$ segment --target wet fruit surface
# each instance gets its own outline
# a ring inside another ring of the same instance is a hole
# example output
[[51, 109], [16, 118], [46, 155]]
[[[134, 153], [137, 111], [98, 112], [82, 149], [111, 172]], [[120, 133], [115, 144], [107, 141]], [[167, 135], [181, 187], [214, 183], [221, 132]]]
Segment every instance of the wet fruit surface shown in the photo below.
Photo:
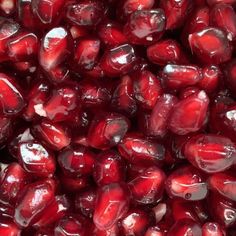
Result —
[[235, 236], [236, 230], [236, 32], [236, 0], [45, 0], [0, 0], [0, 236]]

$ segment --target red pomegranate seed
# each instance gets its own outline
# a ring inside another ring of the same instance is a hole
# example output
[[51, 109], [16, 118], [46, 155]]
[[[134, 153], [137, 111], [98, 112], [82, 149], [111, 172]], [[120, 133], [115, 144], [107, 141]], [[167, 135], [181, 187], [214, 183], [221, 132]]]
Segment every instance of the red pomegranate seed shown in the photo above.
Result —
[[56, 222], [65, 215], [68, 210], [69, 210], [70, 204], [69, 200], [67, 199], [65, 195], [60, 195], [62, 196], [56, 196], [54, 200], [45, 208], [41, 214], [42, 215], [40, 218], [34, 225], [36, 228], [46, 227]]
[[59, 154], [57, 158], [59, 164], [64, 174], [73, 177], [78, 177], [84, 175], [88, 175], [92, 174], [93, 169], [95, 160], [95, 156], [94, 153], [87, 148], [82, 146], [76, 146], [72, 147], [68, 147], [62, 150]]
[[66, 1], [64, 0], [32, 0], [31, 6], [33, 12], [36, 17], [44, 26], [48, 24], [50, 27], [56, 20], [57, 22], [58, 17], [61, 12], [64, 5]]
[[214, 222], [208, 222], [204, 224], [202, 228], [202, 236], [213, 236], [211, 235], [218, 236], [224, 236], [225, 234], [224, 230], [222, 228], [218, 223]]
[[184, 27], [182, 31], [181, 38], [184, 45], [188, 45], [188, 40], [189, 34], [191, 34], [199, 31], [204, 29], [210, 25], [210, 10], [208, 6], [205, 5], [198, 8], [194, 11], [190, 17], [190, 19], [186, 22]]
[[44, 147], [38, 142], [34, 141], [29, 141], [27, 142], [21, 142], [19, 145], [18, 159], [21, 164], [22, 165], [26, 172], [30, 173], [32, 175], [40, 177], [50, 177], [54, 174], [56, 167], [55, 159], [54, 158], [54, 154], [49, 150], [48, 150]]
[[[201, 214], [199, 217], [197, 210], [198, 210], [197, 205], [198, 202], [186, 201], [186, 199], [175, 198], [170, 202], [172, 213], [172, 215], [175, 221], [178, 221], [182, 219], [189, 219], [193, 220], [197, 222], [201, 222], [206, 220], [207, 219], [207, 215], [206, 218], [204, 214], [202, 215], [204, 216], [202, 219]], [[199, 206], [202, 208], [202, 205]]]
[[21, 112], [25, 105], [25, 101], [24, 100], [23, 95], [19, 86], [15, 80], [11, 77], [3, 73], [0, 73], [0, 91], [1, 97], [0, 95], [0, 100], [4, 114], [9, 115], [15, 115]]
[[235, 39], [236, 37], [236, 15], [232, 6], [225, 4], [217, 4], [211, 9], [210, 16], [210, 21], [212, 26], [218, 27], [225, 31], [227, 34], [227, 38], [231, 41]]
[[6, 57], [7, 49], [7, 41], [18, 32], [19, 32], [20, 26], [20, 25], [11, 19], [1, 18], [0, 21], [0, 53], [1, 57], [0, 61], [3, 61], [9, 58]]
[[108, 105], [109, 102], [111, 98], [111, 92], [107, 85], [100, 81], [88, 80], [87, 78], [86, 80], [82, 80], [79, 87], [80, 99], [83, 106], [88, 107], [95, 107], [95, 108], [104, 106]]
[[154, 6], [155, 2], [154, 0], [124, 0], [120, 1], [118, 6], [117, 13], [117, 17], [124, 21], [127, 19], [130, 14], [138, 10], [148, 10], [152, 8]]
[[127, 44], [124, 44], [117, 47], [110, 49], [106, 51], [101, 59], [100, 64], [101, 67], [105, 74], [109, 77], [117, 77], [132, 71], [134, 66], [136, 63], [136, 57], [134, 49], [131, 45]]
[[230, 168], [235, 161], [236, 157], [236, 148], [233, 142], [229, 138], [218, 135], [208, 134], [201, 134], [193, 137], [189, 140], [187, 142], [184, 149], [184, 153], [185, 157], [189, 160], [191, 164], [204, 171], [210, 173], [220, 172]]
[[157, 226], [153, 227], [149, 227], [145, 234], [145, 236], [163, 236], [166, 234], [161, 230], [159, 230], [161, 229]]
[[200, 130], [203, 126], [205, 122], [207, 117], [207, 113], [208, 109], [209, 99], [205, 92], [201, 91], [188, 97], [180, 101], [174, 106], [172, 111], [171, 114], [169, 122], [169, 129], [174, 133], [179, 135], [183, 135]]
[[169, 63], [177, 64], [186, 63], [187, 61], [186, 56], [183, 51], [183, 50], [178, 42], [174, 40], [170, 39], [165, 39], [167, 40], [163, 40], [152, 45], [147, 48], [147, 56], [150, 61], [155, 64], [157, 64], [163, 66]]
[[[39, 111], [34, 107], [39, 108], [40, 108], [40, 105], [38, 104], [43, 104], [47, 101], [49, 94], [50, 90], [49, 92], [50, 87], [48, 83], [44, 81], [42, 81], [32, 86], [30, 91], [28, 91], [27, 99], [28, 103], [23, 115], [26, 120], [29, 121], [33, 120], [37, 115], [36, 110]], [[42, 111], [41, 108], [40, 111]]]
[[81, 38], [78, 42], [76, 46], [75, 51], [74, 61], [76, 65], [77, 67], [78, 65], [81, 69], [85, 69], [88, 70], [93, 69], [94, 66], [97, 61], [100, 49], [100, 40], [96, 38]]
[[98, 186], [104, 185], [117, 182], [121, 182], [125, 180], [125, 172], [126, 168], [125, 164], [119, 155], [119, 154], [114, 151], [111, 150], [100, 153], [96, 158], [95, 164], [94, 166], [93, 177], [95, 181]]
[[77, 177], [68, 177], [64, 175], [61, 174], [59, 177], [60, 183], [65, 190], [71, 192], [78, 192], [82, 190], [83, 190], [91, 185], [90, 180], [87, 176]]
[[83, 216], [70, 214], [63, 217], [63, 218], [58, 221], [54, 229], [54, 236], [63, 236], [76, 234], [79, 236], [86, 236], [86, 231], [85, 222], [84, 218], [81, 217]]
[[113, 47], [127, 43], [127, 39], [124, 33], [123, 34], [122, 26], [116, 22], [108, 21], [109, 22], [104, 22], [99, 25], [98, 30], [98, 34], [102, 42], [106, 45], [110, 47]]
[[37, 137], [38, 137], [43, 140], [44, 143], [48, 146], [55, 150], [60, 150], [65, 147], [69, 145], [71, 141], [71, 139], [66, 128], [60, 124], [57, 123], [57, 124], [47, 120], [44, 120], [42, 121], [33, 127], [33, 130]]
[[134, 179], [129, 182], [128, 185], [131, 191], [133, 199], [139, 203], [144, 204], [150, 204], [158, 202], [162, 197], [164, 189], [165, 177], [166, 179], [165, 173], [160, 169], [156, 167], [150, 167]]
[[139, 236], [144, 235], [144, 234], [146, 230], [149, 226], [150, 222], [149, 216], [144, 210], [138, 209], [131, 209], [125, 216], [122, 220], [121, 222], [122, 230], [125, 236], [126, 235], [135, 235]]
[[22, 227], [27, 227], [35, 223], [35, 222], [40, 215], [53, 199], [54, 195], [54, 190], [51, 183], [48, 181], [43, 180], [45, 181], [39, 181], [29, 185], [25, 186], [21, 193], [16, 206], [14, 215], [14, 219], [17, 224]]
[[15, 0], [1, 0], [0, 3], [0, 9], [4, 15], [9, 15], [13, 14], [16, 10], [17, 1]]
[[207, 64], [219, 64], [227, 61], [231, 59], [232, 53], [232, 48], [230, 43], [225, 33], [221, 30], [217, 28], [211, 27], [207, 27], [207, 28], [189, 35], [189, 43], [192, 51], [194, 55], [195, 55], [203, 62]]
[[174, 106], [177, 102], [177, 98], [172, 95], [168, 94], [165, 94], [159, 98], [154, 107], [152, 111], [149, 120], [148, 118], [148, 123], [147, 134], [153, 136], [164, 137], [167, 132], [168, 120], [170, 116], [172, 110]]
[[164, 33], [165, 29], [166, 21], [165, 15], [163, 10], [159, 8], [151, 10], [138, 10], [131, 14], [125, 26], [124, 27], [124, 32], [126, 36], [130, 43], [135, 44], [141, 45], [150, 44], [157, 41], [161, 38]]
[[200, 225], [194, 221], [189, 219], [184, 219], [176, 221], [176, 222], [171, 228], [167, 234], [167, 236], [180, 236], [189, 234], [193, 236], [198, 236], [202, 235], [202, 231]]
[[88, 134], [88, 142], [90, 146], [99, 149], [104, 150], [114, 146], [118, 144], [122, 139], [125, 135], [129, 128], [129, 120], [124, 116], [120, 114], [116, 113], [102, 113], [104, 114], [97, 115], [92, 122], [89, 129]]
[[68, 55], [70, 51], [70, 36], [66, 29], [62, 27], [58, 27], [52, 29], [46, 34], [42, 40], [40, 49], [39, 54], [39, 62], [41, 66], [42, 66], [44, 70], [49, 71], [52, 69], [54, 69], [63, 62]]
[[0, 181], [1, 191], [0, 196], [1, 202], [11, 203], [15, 203], [17, 199], [18, 195], [22, 189], [26, 184], [28, 182], [28, 178], [27, 174], [18, 163], [14, 163], [9, 164], [5, 169], [1, 170], [0, 175]]
[[177, 65], [169, 64], [164, 67], [162, 74], [162, 77], [164, 85], [169, 89], [172, 90], [176, 89], [177, 90], [188, 86], [197, 84], [202, 78], [202, 71], [199, 67], [195, 66], [181, 65]]
[[221, 173], [216, 173], [210, 176], [208, 180], [209, 185], [210, 189], [233, 201], [236, 201], [236, 177], [233, 173], [223, 172]]
[[166, 17], [167, 21], [166, 28], [168, 30], [172, 30], [178, 28], [183, 24], [186, 19], [186, 18], [191, 10], [192, 6], [193, 6], [193, 2], [189, 0], [161, 0], [160, 3], [160, 7], [164, 10]]
[[91, 218], [93, 217], [94, 210], [96, 201], [97, 192], [92, 188], [89, 189], [80, 193], [77, 193], [75, 199], [75, 208], [80, 211], [83, 215], [88, 217]]
[[212, 66], [208, 66], [204, 68], [203, 67], [202, 74], [202, 80], [199, 81], [198, 85], [199, 85], [201, 89], [205, 90], [206, 92], [210, 94], [216, 92], [217, 88], [218, 89], [221, 79], [222, 74], [220, 69], [218, 66], [210, 65]]
[[208, 197], [208, 210], [213, 220], [217, 222], [221, 225], [227, 228], [231, 226], [233, 226], [234, 228], [236, 221], [236, 209], [235, 202], [231, 201], [221, 197], [220, 195], [212, 194]]
[[118, 149], [122, 157], [123, 157], [129, 162], [135, 164], [142, 164], [159, 163], [164, 159], [165, 152], [165, 148], [160, 144], [154, 141], [151, 141], [142, 137], [142, 136], [134, 134], [127, 134], [122, 141], [118, 146]]
[[43, 104], [37, 103], [34, 107], [37, 113], [41, 116], [46, 117], [54, 122], [59, 122], [67, 120], [68, 116], [71, 116], [72, 111], [74, 111], [78, 104], [78, 95], [76, 90], [72, 88], [68, 87], [62, 87], [52, 92], [52, 96], [50, 98], [46, 103], [47, 104]]
[[23, 32], [13, 36], [8, 40], [7, 45], [7, 49], [9, 58], [12, 60], [18, 61], [23, 60], [27, 60], [31, 58], [36, 55], [37, 55], [38, 49], [38, 39], [36, 35], [33, 33]]
[[40, 30], [40, 28], [38, 24], [37, 20], [32, 11], [31, 4], [32, 4], [32, 0], [18, 0], [18, 6], [17, 4], [18, 14], [18, 19], [24, 27], [32, 30], [36, 30], [34, 29]]
[[207, 184], [203, 175], [196, 169], [191, 166], [184, 166], [186, 167], [179, 168], [170, 174], [167, 179], [166, 184], [166, 190], [169, 196], [172, 197], [177, 197], [192, 201], [202, 200], [202, 199], [206, 198], [208, 191]]
[[0, 234], [4, 236], [4, 235], [8, 236], [6, 235], [13, 236], [19, 236], [21, 235], [21, 231], [20, 228], [18, 228], [16, 224], [12, 221], [12, 219], [6, 217], [2, 217], [1, 215], [0, 224]]
[[[197, 87], [191, 86], [193, 87], [189, 87], [183, 88], [180, 92], [179, 97], [181, 100], [185, 99], [190, 96], [194, 94], [196, 94], [200, 92], [200, 89]], [[200, 84], [202, 80], [201, 80], [199, 84]]]
[[126, 185], [124, 184], [117, 183], [113, 183], [113, 184], [106, 185], [99, 189], [98, 191], [93, 220], [96, 227], [102, 230], [105, 230], [111, 228], [116, 224], [118, 220], [124, 216], [127, 212], [128, 210], [130, 197], [129, 195], [129, 191]]
[[101, 230], [95, 227], [92, 233], [93, 233], [94, 236], [118, 236], [120, 235], [118, 226], [116, 225], [118, 224], [114, 225], [111, 229], [105, 230]]
[[121, 78], [119, 83], [114, 91], [111, 102], [111, 107], [115, 110], [119, 112], [123, 113], [126, 115], [131, 116], [135, 115], [135, 114], [137, 110], [137, 103], [135, 99], [134, 100], [133, 81], [131, 77], [131, 76], [126, 75]]
[[135, 75], [133, 87], [134, 92], [134, 96], [138, 103], [145, 109], [152, 109], [156, 103], [158, 99], [162, 94], [163, 93], [162, 88], [160, 82], [157, 78], [157, 77], [153, 75], [150, 71], [144, 70], [142, 71], [141, 71], [136, 74]]
[[83, 0], [76, 4], [73, 3], [67, 6], [66, 13], [66, 18], [73, 23], [79, 26], [89, 27], [94, 26], [100, 22], [106, 14], [107, 10], [107, 8], [105, 4], [101, 1], [95, 0]]

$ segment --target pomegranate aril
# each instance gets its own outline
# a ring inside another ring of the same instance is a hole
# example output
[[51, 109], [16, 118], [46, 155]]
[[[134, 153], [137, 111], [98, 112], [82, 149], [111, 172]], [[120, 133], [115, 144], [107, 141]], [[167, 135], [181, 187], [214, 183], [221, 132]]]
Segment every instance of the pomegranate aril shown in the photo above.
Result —
[[22, 32], [13, 36], [8, 40], [7, 45], [7, 49], [8, 55], [11, 60], [18, 61], [27, 60], [31, 58], [36, 55], [37, 55], [38, 51], [38, 40], [37, 36], [34, 33]]
[[50, 30], [43, 38], [41, 42], [41, 45], [39, 53], [39, 62], [43, 69], [48, 72], [49, 71], [56, 68], [58, 66], [64, 61], [70, 53], [71, 42], [70, 41], [71, 36], [67, 30], [65, 28], [61, 27], [57, 27]]
[[170, 118], [169, 123], [169, 129], [174, 133], [180, 135], [184, 135], [193, 132], [199, 131], [203, 126], [204, 125], [207, 118], [209, 99], [207, 95], [204, 91], [199, 91], [199, 92], [179, 101], [173, 108]]
[[179, 168], [173, 172], [169, 175], [166, 181], [166, 190], [168, 194], [171, 198], [174, 197], [178, 197], [187, 200], [194, 201], [201, 200], [205, 198], [206, 198], [208, 191], [208, 187], [204, 177], [199, 171], [191, 166], [184, 166], [186, 167]]
[[18, 159], [21, 164], [25, 170], [27, 172], [31, 174], [32, 175], [39, 177], [49, 177], [53, 176], [54, 173], [56, 168], [56, 164], [55, 160], [54, 155], [51, 151], [45, 148], [41, 143], [34, 141], [29, 141], [25, 142], [21, 142], [19, 145], [18, 154]]
[[227, 200], [219, 195], [215, 194], [211, 194], [208, 198], [208, 210], [213, 220], [220, 224], [221, 225], [227, 228], [231, 226], [233, 226], [234, 227], [236, 223], [236, 207], [235, 202], [228, 200]]
[[125, 174], [126, 166], [124, 162], [118, 153], [114, 152], [116, 151], [108, 150], [110, 151], [105, 151], [99, 154], [96, 158], [96, 159], [93, 172], [93, 177], [95, 181], [98, 186], [104, 185], [112, 183], [125, 181]]
[[13, 78], [3, 73], [0, 73], [0, 100], [4, 114], [9, 115], [15, 115], [21, 112], [22, 110], [25, 106], [26, 105], [24, 99], [22, 92], [17, 83]]
[[198, 82], [198, 86], [202, 89], [206, 91], [207, 93], [211, 94], [215, 92], [218, 88], [220, 84], [222, 75], [220, 68], [217, 66], [212, 65], [210, 66], [204, 67], [202, 71], [202, 79]]
[[0, 9], [4, 15], [11, 15], [16, 11], [17, 7], [16, 4], [17, 6], [17, 1], [15, 0], [1, 0], [0, 3]]
[[92, 38], [83, 38], [79, 39], [78, 43], [76, 44], [75, 49], [74, 61], [75, 65], [79, 67], [81, 69], [88, 70], [93, 69], [94, 66], [97, 61], [100, 49], [100, 41], [98, 38], [94, 38], [90, 37]]
[[18, 163], [11, 163], [3, 170], [1, 170], [0, 175], [0, 184], [1, 188], [0, 197], [1, 202], [5, 202], [9, 204], [15, 203], [17, 199], [18, 195], [22, 189], [27, 183], [29, 178], [28, 178], [27, 174], [23, 169]]
[[58, 221], [54, 229], [54, 236], [65, 236], [74, 235], [76, 234], [78, 236], [86, 236], [86, 229], [84, 219], [83, 217], [79, 215], [74, 215], [70, 214], [63, 217], [63, 218]]
[[82, 190], [83, 190], [91, 185], [90, 180], [87, 176], [77, 177], [68, 177], [64, 175], [61, 174], [59, 178], [61, 186], [68, 192], [78, 192]]
[[193, 1], [189, 0], [161, 0], [160, 3], [160, 7], [164, 10], [166, 17], [166, 29], [168, 30], [172, 30], [181, 27], [189, 13], [190, 12], [193, 5]]
[[210, 14], [210, 22], [214, 27], [218, 27], [225, 31], [227, 33], [227, 37], [230, 41], [235, 40], [236, 36], [236, 14], [234, 11], [233, 7], [227, 4], [217, 4], [211, 9]]
[[218, 223], [214, 222], [208, 222], [204, 224], [202, 228], [202, 236], [224, 236], [225, 234], [225, 232], [223, 228]]
[[209, 186], [210, 189], [229, 199], [233, 201], [236, 201], [236, 177], [233, 173], [229, 172], [223, 172], [219, 173], [216, 173], [210, 176], [208, 180]]
[[157, 78], [157, 77], [153, 75], [150, 71], [144, 70], [139, 72], [135, 73], [134, 78], [133, 88], [134, 96], [138, 103], [145, 109], [152, 109], [160, 96], [161, 96], [163, 92], [162, 89], [160, 82]]
[[98, 28], [98, 34], [102, 42], [106, 45], [110, 47], [113, 47], [127, 43], [127, 39], [124, 33], [123, 34], [122, 26], [116, 22], [108, 21], [109, 22], [104, 22], [99, 25]]
[[[68, 119], [68, 117], [72, 115], [71, 112], [77, 108], [78, 104], [78, 95], [76, 90], [72, 88], [68, 87], [62, 87], [52, 92], [52, 96], [50, 98], [46, 103], [47, 104], [42, 104], [38, 103], [38, 104], [34, 106], [36, 110], [36, 114], [37, 112], [40, 116], [44, 116], [46, 117], [54, 122], [59, 122], [64, 121]], [[37, 108], [39, 108], [38, 112]]]
[[157, 41], [161, 38], [164, 33], [165, 29], [166, 21], [165, 15], [163, 10], [159, 8], [151, 10], [138, 10], [131, 14], [125, 26], [124, 27], [124, 32], [129, 42], [133, 44], [143, 45], [150, 44]]
[[99, 149], [104, 150], [114, 146], [118, 144], [122, 139], [125, 135], [129, 128], [129, 120], [124, 116], [120, 114], [116, 113], [104, 113], [99, 115], [95, 116], [90, 126], [88, 133], [88, 142], [90, 146]]
[[197, 87], [191, 86], [193, 87], [188, 87], [184, 88], [180, 91], [179, 98], [182, 100], [192, 95], [200, 92], [200, 89]]
[[128, 185], [131, 191], [133, 199], [137, 202], [143, 204], [152, 204], [158, 202], [162, 197], [164, 189], [165, 179], [166, 177], [164, 172], [160, 169], [156, 167], [150, 167], [134, 179], [129, 182]]
[[185, 157], [189, 160], [190, 163], [199, 169], [207, 173], [214, 173], [223, 171], [231, 167], [235, 161], [236, 157], [236, 148], [233, 142], [229, 139], [225, 137], [219, 135], [207, 134], [201, 134], [192, 137], [185, 145], [184, 152]]
[[44, 120], [34, 126], [33, 129], [34, 134], [39, 138], [48, 146], [54, 150], [60, 150], [65, 147], [69, 145], [71, 141], [71, 139], [68, 133], [68, 129], [62, 125], [58, 123], [56, 123], [54, 124], [53, 122], [46, 120]]
[[7, 236], [20, 236], [21, 234], [21, 229], [13, 222], [11, 218], [9, 218], [1, 216], [0, 223], [0, 235]]
[[149, 227], [145, 234], [145, 236], [163, 236], [166, 234], [161, 230], [160, 229], [157, 225], [156, 227]]
[[33, 226], [37, 228], [46, 227], [56, 222], [61, 218], [68, 212], [70, 205], [70, 203], [68, 199], [65, 195], [60, 195], [62, 196], [55, 196], [55, 198], [43, 211], [40, 218]]
[[95, 212], [94, 210], [93, 220], [96, 227], [102, 230], [105, 230], [110, 228], [114, 226], [120, 218], [124, 217], [124, 216], [127, 212], [129, 207], [130, 195], [128, 188], [125, 184], [117, 183], [111, 183], [113, 184], [106, 185], [99, 189], [97, 194], [97, 198], [95, 206]]
[[128, 73], [132, 71], [133, 70], [137, 60], [134, 49], [130, 44], [124, 44], [117, 47], [109, 49], [105, 52], [101, 59], [100, 64], [101, 67], [105, 74], [109, 77], [117, 77]]
[[200, 31], [193, 33], [189, 35], [189, 43], [193, 54], [197, 56], [203, 63], [210, 64], [220, 64], [227, 61], [231, 59], [232, 53], [232, 47], [229, 40], [227, 38], [226, 33], [221, 30], [217, 28], [211, 27], [207, 27]]
[[95, 154], [87, 148], [82, 146], [78, 146], [68, 147], [62, 150], [59, 154], [57, 158], [59, 165], [61, 168], [64, 174], [68, 176], [75, 177], [79, 177], [83, 175], [88, 175], [92, 174], [93, 169], [95, 160]]
[[156, 43], [152, 45], [147, 48], [147, 56], [150, 61], [151, 62], [155, 64], [163, 66], [169, 63], [177, 64], [186, 63], [187, 61], [186, 56], [183, 51], [183, 50], [178, 42], [174, 40], [170, 39], [167, 39]]
[[75, 206], [76, 210], [81, 211], [81, 212], [83, 215], [88, 217], [91, 218], [93, 217], [94, 210], [96, 201], [97, 191], [92, 188], [89, 189], [84, 191], [80, 193], [77, 193], [75, 199]]
[[93, 234], [91, 235], [96, 236], [119, 236], [120, 234], [120, 232], [118, 231], [120, 231], [118, 226], [117, 225], [119, 224], [114, 225], [112, 228], [111, 228], [107, 230], [101, 230], [95, 227], [92, 232]]
[[62, 9], [66, 1], [64, 0], [32, 0], [31, 5], [34, 15], [45, 27], [46, 25], [50, 26], [58, 19]]
[[140, 209], [131, 209], [125, 216], [122, 220], [121, 223], [122, 230], [125, 236], [126, 235], [135, 235], [140, 236], [144, 235], [145, 232], [148, 227], [149, 227], [150, 223], [150, 217], [144, 210]]
[[53, 199], [54, 197], [54, 189], [52, 185], [49, 181], [45, 180], [43, 181], [36, 182], [32, 184], [30, 184], [25, 186], [20, 195], [17, 202], [14, 215], [14, 219], [17, 224], [22, 227], [27, 227], [35, 223], [40, 215]]
[[202, 235], [202, 231], [200, 225], [196, 222], [192, 220], [188, 219], [182, 219], [178, 221], [176, 221], [176, 222], [170, 229], [168, 233], [167, 232], [167, 236], [182, 236], [188, 234], [192, 235], [193, 236], [198, 236]]
[[170, 90], [177, 90], [188, 86], [197, 84], [202, 78], [202, 71], [199, 67], [195, 66], [181, 65], [177, 65], [169, 64], [164, 67], [162, 74], [162, 77], [163, 83], [166, 88]]
[[210, 10], [208, 6], [204, 6], [197, 8], [192, 14], [192, 15], [188, 21], [186, 22], [181, 35], [181, 39], [184, 45], [188, 45], [188, 40], [189, 34], [191, 34], [195, 32], [197, 32], [204, 29], [210, 25]]
[[118, 146], [119, 153], [129, 162], [135, 164], [142, 164], [144, 165], [156, 163], [157, 164], [162, 162], [160, 161], [163, 161], [165, 153], [165, 149], [163, 145], [160, 144], [155, 141], [153, 141], [146, 139], [139, 135], [135, 134], [127, 134], [122, 141]]
[[114, 91], [111, 102], [111, 108], [119, 112], [123, 113], [128, 116], [134, 116], [137, 110], [137, 103], [135, 99], [134, 100], [133, 81], [131, 77], [131, 76], [126, 75], [121, 78], [119, 83]]
[[119, 2], [117, 10], [117, 17], [123, 21], [127, 20], [129, 16], [129, 15], [138, 10], [149, 10], [154, 6], [155, 2], [154, 0], [123, 0]]
[[74, 24], [79, 25], [77, 26], [91, 27], [97, 25], [104, 17], [106, 15], [107, 7], [103, 1], [95, 0], [83, 0], [76, 4], [74, 3], [68, 5], [66, 11], [66, 18]]

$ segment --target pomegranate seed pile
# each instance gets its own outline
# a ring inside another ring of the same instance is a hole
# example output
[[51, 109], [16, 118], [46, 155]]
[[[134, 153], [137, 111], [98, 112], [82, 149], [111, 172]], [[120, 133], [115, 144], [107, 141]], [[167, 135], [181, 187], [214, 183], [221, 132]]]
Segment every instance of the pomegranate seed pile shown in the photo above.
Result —
[[0, 0], [0, 236], [236, 236], [236, 0]]

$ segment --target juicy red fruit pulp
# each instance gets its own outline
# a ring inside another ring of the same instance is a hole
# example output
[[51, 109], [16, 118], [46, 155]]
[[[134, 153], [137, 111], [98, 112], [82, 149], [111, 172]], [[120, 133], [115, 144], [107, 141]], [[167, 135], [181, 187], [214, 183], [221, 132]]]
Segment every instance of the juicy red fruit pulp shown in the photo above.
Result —
[[197, 236], [236, 236], [236, 81], [236, 0], [82, 0], [78, 1], [52, 0], [0, 0], [0, 236]]

